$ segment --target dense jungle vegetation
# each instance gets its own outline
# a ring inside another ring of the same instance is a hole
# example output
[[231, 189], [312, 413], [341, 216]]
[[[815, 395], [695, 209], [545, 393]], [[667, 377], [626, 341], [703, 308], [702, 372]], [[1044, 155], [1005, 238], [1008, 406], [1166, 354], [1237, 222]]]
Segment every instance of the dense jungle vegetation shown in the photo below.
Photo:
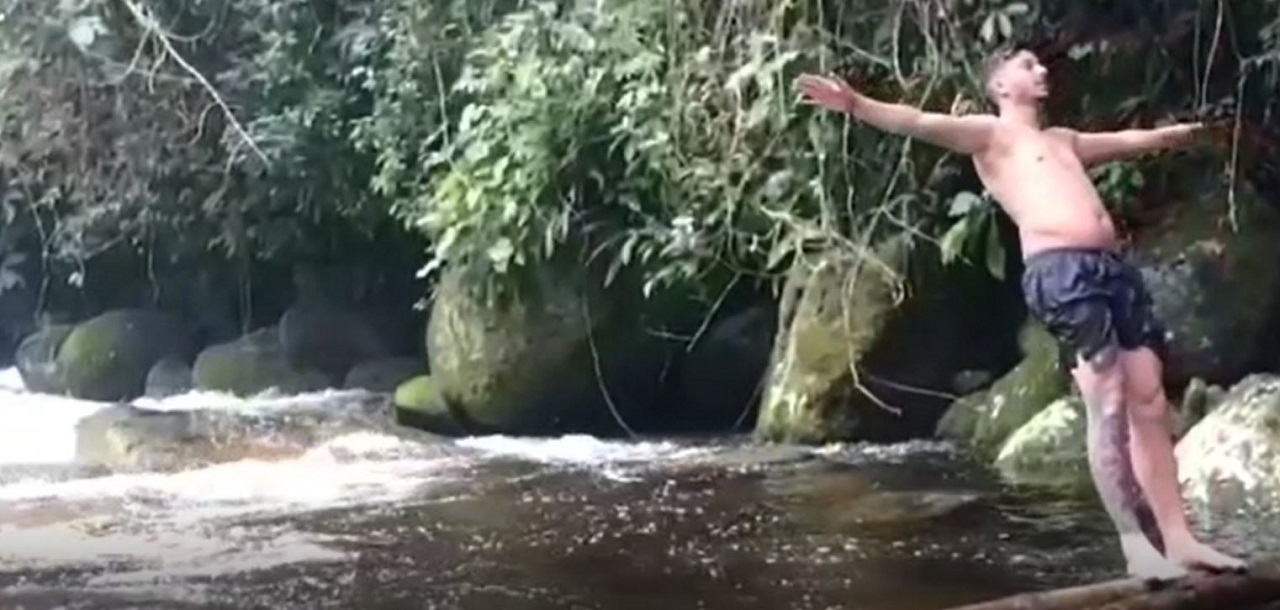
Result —
[[[0, 4], [0, 215], [0, 291], [40, 277], [48, 288], [93, 284], [96, 275], [127, 268], [144, 280], [160, 266], [192, 261], [241, 273], [265, 263], [401, 256], [427, 275], [444, 265], [470, 265], [495, 278], [566, 248], [643, 271], [649, 286], [697, 283], [711, 275], [773, 280], [811, 254], [836, 248], [856, 252], [886, 234], [942, 241], [947, 252], [989, 261], [992, 274], [1005, 273], [1001, 225], [965, 161], [798, 104], [791, 81], [800, 71], [837, 72], [880, 97], [958, 113], [984, 110], [976, 68], [989, 49], [1012, 40], [1032, 45], [1053, 72], [1053, 121], [1091, 128], [1142, 124], [1217, 107], [1246, 119], [1224, 168], [1253, 168], [1269, 125], [1280, 60], [1280, 3], [1215, 1], [801, 0], [598, 0], [594, 2], [499, 0], [3, 0]], [[1102, 167], [1096, 177], [1112, 201], [1159, 177], [1159, 161]]]

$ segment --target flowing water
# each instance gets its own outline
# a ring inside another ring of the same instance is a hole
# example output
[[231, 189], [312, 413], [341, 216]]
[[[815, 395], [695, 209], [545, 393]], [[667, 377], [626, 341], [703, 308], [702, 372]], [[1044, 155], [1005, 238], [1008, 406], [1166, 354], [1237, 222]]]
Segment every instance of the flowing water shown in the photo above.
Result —
[[[940, 444], [922, 442], [880, 447], [849, 446], [797, 449], [759, 447], [739, 438], [604, 440], [580, 436], [538, 439], [489, 437], [428, 442], [375, 429], [340, 434], [288, 455], [148, 472], [106, 473], [75, 465], [75, 422], [107, 405], [29, 394], [11, 370], [0, 381], [0, 608], [89, 608], [384, 609], [415, 608], [486, 610], [679, 608], [920, 610], [944, 608], [1020, 591], [1113, 577], [1121, 567], [1101, 511], [1091, 504], [1017, 496]], [[301, 397], [247, 400], [195, 394], [144, 405], [161, 410], [209, 409], [267, 413], [288, 401], [310, 400], [340, 408], [347, 396], [331, 393]]]

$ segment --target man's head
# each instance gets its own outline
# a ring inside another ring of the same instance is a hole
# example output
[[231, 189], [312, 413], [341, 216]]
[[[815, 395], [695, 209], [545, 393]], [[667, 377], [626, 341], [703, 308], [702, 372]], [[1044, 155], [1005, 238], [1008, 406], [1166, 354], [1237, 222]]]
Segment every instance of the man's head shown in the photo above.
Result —
[[1048, 95], [1047, 70], [1039, 61], [1035, 54], [1025, 48], [1011, 47], [998, 50], [985, 60], [982, 67], [983, 83], [989, 99], [997, 105], [1012, 104], [1035, 104]]

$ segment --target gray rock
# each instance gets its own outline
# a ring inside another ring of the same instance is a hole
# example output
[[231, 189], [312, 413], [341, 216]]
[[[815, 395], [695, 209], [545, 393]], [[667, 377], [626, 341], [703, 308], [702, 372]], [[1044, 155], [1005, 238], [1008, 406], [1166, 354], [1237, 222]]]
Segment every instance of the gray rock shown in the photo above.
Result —
[[62, 343], [75, 327], [70, 324], [52, 324], [26, 337], [19, 345], [15, 354], [15, 363], [26, 388], [33, 392], [49, 394], [63, 394], [67, 390], [61, 367], [57, 360], [57, 354]]
[[1067, 394], [1070, 389], [1070, 379], [1059, 365], [1059, 350], [1055, 341], [1042, 326], [1032, 321], [1027, 321], [1022, 329], [1021, 340], [1024, 356], [1022, 361], [987, 389], [964, 397], [954, 402], [938, 424], [938, 436], [956, 441], [987, 457], [993, 456], [1011, 435], [1056, 400]]
[[1176, 447], [1179, 477], [1188, 500], [1206, 517], [1227, 517], [1250, 512], [1255, 516], [1280, 514], [1280, 376], [1258, 374], [1247, 377], [1228, 391], [1219, 404], [1189, 430]]
[[295, 370], [320, 372], [328, 378], [337, 386], [355, 364], [391, 356], [390, 350], [380, 336], [375, 326], [357, 311], [347, 307], [322, 303], [300, 302], [289, 308], [282, 316], [278, 325], [280, 349], [286, 363]]
[[273, 389], [286, 394], [292, 394], [320, 390], [331, 386], [328, 377], [317, 372], [294, 370], [286, 361], [281, 351], [277, 327], [265, 327], [235, 340], [207, 347], [195, 360], [193, 367], [193, 382], [197, 389], [229, 393], [238, 396], [251, 396]]
[[147, 374], [145, 395], [151, 398], [164, 398], [183, 394], [189, 392], [194, 386], [192, 369], [185, 362], [172, 357], [168, 357], [156, 363]]
[[1053, 487], [1079, 491], [1092, 489], [1086, 443], [1087, 417], [1083, 403], [1077, 396], [1072, 395], [1056, 400], [1016, 430], [1003, 444], [994, 461], [995, 468], [1008, 481], [1018, 484]]
[[249, 413], [224, 409], [161, 411], [123, 404], [107, 407], [81, 420], [76, 427], [76, 458], [80, 466], [104, 468], [114, 472], [171, 471], [246, 459], [275, 460], [292, 458], [325, 441], [353, 432], [373, 432], [392, 435], [417, 442], [434, 443], [438, 437], [416, 431], [396, 427], [391, 421], [391, 406], [387, 396], [353, 393], [324, 401], [284, 404], [267, 412]]
[[1166, 222], [1153, 230], [1141, 232], [1135, 242], [1135, 258], [1154, 301], [1154, 309], [1167, 328], [1169, 355], [1165, 368], [1166, 379], [1172, 387], [1181, 387], [1197, 376], [1210, 383], [1234, 383], [1266, 351], [1273, 340], [1267, 333], [1280, 297], [1280, 241], [1275, 238], [1280, 229], [1280, 214], [1245, 182], [1240, 182], [1236, 196], [1237, 229], [1229, 225], [1228, 193], [1212, 162], [1176, 176], [1185, 200], [1175, 201]]

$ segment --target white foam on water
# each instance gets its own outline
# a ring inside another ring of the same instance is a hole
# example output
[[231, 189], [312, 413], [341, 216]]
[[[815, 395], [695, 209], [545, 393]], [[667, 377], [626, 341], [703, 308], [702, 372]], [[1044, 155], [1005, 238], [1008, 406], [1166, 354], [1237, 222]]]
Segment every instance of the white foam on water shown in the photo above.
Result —
[[[419, 446], [397, 438], [370, 433], [356, 433], [336, 438], [309, 450], [296, 458], [276, 461], [244, 460], [171, 473], [149, 472], [60, 481], [26, 480], [0, 487], [0, 509], [22, 510], [55, 502], [119, 504], [141, 516], [157, 506], [177, 512], [194, 521], [252, 515], [295, 513], [367, 502], [391, 502], [408, 497], [447, 468], [465, 463], [461, 460], [423, 455]], [[5, 548], [3, 529], [0, 525], [0, 548]]]
[[[428, 455], [418, 444], [376, 433], [355, 433], [333, 439], [293, 459], [274, 461], [245, 460], [178, 472], [122, 474], [65, 481], [30, 480], [0, 487], [0, 569], [65, 567], [125, 560], [138, 563], [140, 567], [104, 574], [87, 583], [92, 587], [140, 584], [154, 580], [224, 574], [302, 562], [343, 560], [347, 553], [330, 548], [323, 537], [264, 522], [264, 518], [304, 514], [312, 511], [361, 505], [394, 503], [464, 474], [465, 459]], [[67, 517], [43, 523], [39, 518], [54, 507], [67, 511]]]
[[16, 368], [0, 371], [0, 421], [5, 422], [0, 428], [0, 465], [69, 464], [75, 459], [75, 424], [82, 418], [104, 408], [107, 404], [26, 392]]
[[605, 466], [629, 463], [641, 463], [685, 459], [705, 454], [708, 450], [689, 447], [672, 442], [604, 440], [588, 435], [569, 434], [560, 437], [530, 438], [497, 435], [463, 438], [455, 442], [460, 446], [472, 449], [491, 456], [510, 457], [551, 464], [585, 466]]
[[[0, 465], [48, 465], [73, 463], [75, 458], [75, 426], [79, 420], [113, 404], [28, 392], [16, 368], [0, 370], [0, 420], [6, 423], [0, 427]], [[249, 413], [268, 413], [279, 409], [324, 405], [341, 405], [343, 401], [368, 396], [364, 391], [326, 390], [296, 395], [285, 395], [270, 391], [257, 396], [241, 397], [215, 392], [195, 391], [163, 399], [139, 398], [131, 403], [143, 408], [161, 411], [175, 411], [205, 409], [225, 410]]]
[[[0, 572], [20, 567], [43, 569], [124, 561], [133, 566], [96, 577], [91, 586], [111, 588], [164, 579], [223, 574], [305, 561], [339, 561], [347, 556], [319, 537], [279, 525], [284, 517], [337, 508], [394, 504], [473, 476], [471, 468], [486, 461], [512, 458], [556, 466], [588, 468], [612, 477], [626, 478], [626, 471], [707, 454], [709, 450], [668, 442], [605, 440], [585, 435], [538, 438], [487, 436], [455, 440], [459, 451], [449, 452], [374, 431], [342, 435], [287, 459], [244, 460], [172, 472], [145, 472], [67, 479], [30, 476], [0, 484]], [[42, 395], [23, 390], [20, 377], [11, 369], [0, 374], [0, 453], [0, 475], [5, 466], [74, 464], [76, 422], [109, 404]], [[224, 409], [242, 412], [263, 412], [312, 404], [332, 409], [357, 404], [362, 392], [328, 391], [296, 395], [265, 394], [247, 399], [203, 391], [162, 399], [138, 399], [134, 405], [158, 410]]]
[[[197, 576], [263, 568], [302, 561], [330, 561], [346, 557], [316, 537], [283, 527], [252, 524], [262, 518], [367, 504], [395, 503], [447, 479], [456, 479], [464, 457], [445, 457], [414, 442], [377, 432], [356, 432], [329, 440], [290, 459], [237, 461], [175, 472], [144, 472], [64, 480], [30, 476], [0, 484], [0, 571], [22, 567], [47, 568], [125, 560], [138, 563], [136, 568], [97, 576], [91, 585], [105, 587], [182, 576]], [[0, 468], [74, 464], [77, 422], [110, 404], [28, 392], [14, 368], [0, 372], [0, 458]], [[138, 399], [137, 406], [159, 410], [221, 409], [258, 413], [311, 404], [341, 408], [346, 398], [365, 395], [358, 392], [328, 391], [291, 396], [272, 393], [246, 398], [206, 392], [194, 392], [161, 400]]]
[[224, 410], [251, 413], [269, 412], [285, 408], [340, 404], [343, 400], [356, 399], [368, 396], [367, 392], [359, 390], [343, 390], [332, 389], [292, 395], [269, 390], [254, 396], [240, 397], [225, 393], [198, 390], [160, 399], [144, 397], [132, 401], [133, 405], [151, 410], [164, 411], [207, 410]]
[[16, 367], [12, 367], [5, 369], [0, 369], [0, 391], [5, 391], [20, 392], [26, 390], [25, 384], [21, 377], [20, 373]]

